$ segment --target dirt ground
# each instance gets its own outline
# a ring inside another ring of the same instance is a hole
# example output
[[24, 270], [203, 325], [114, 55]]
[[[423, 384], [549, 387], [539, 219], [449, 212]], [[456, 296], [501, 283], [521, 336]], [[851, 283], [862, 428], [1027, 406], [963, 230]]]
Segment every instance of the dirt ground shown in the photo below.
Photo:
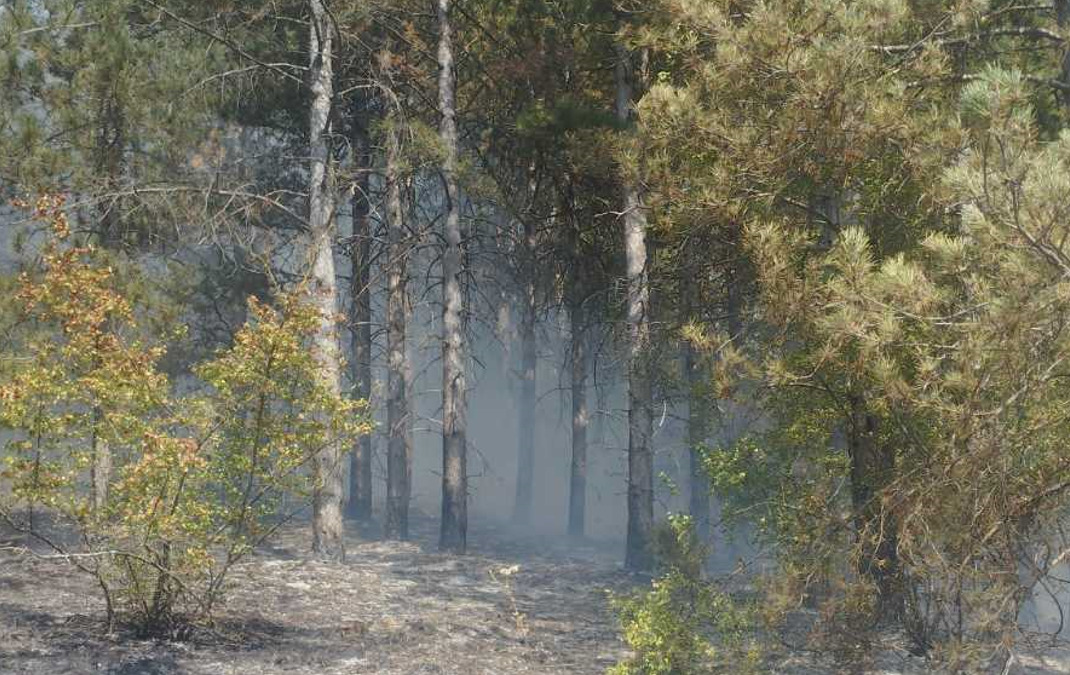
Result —
[[[283, 532], [273, 547], [250, 556], [234, 574], [234, 586], [219, 616], [220, 634], [180, 644], [133, 640], [129, 635], [105, 634], [99, 600], [89, 579], [56, 560], [43, 560], [6, 546], [0, 535], [0, 674], [54, 675], [104, 673], [119, 675], [361, 675], [599, 674], [628, 655], [607, 602], [609, 591], [621, 592], [646, 581], [620, 571], [618, 547], [529, 535], [483, 525], [470, 532], [470, 555], [460, 557], [435, 553], [436, 522], [416, 520], [412, 543], [379, 542], [372, 532], [349, 531], [346, 564], [334, 565], [307, 560], [307, 531], [296, 527]], [[770, 672], [791, 675], [853, 674], [914, 675], [931, 672], [925, 661], [891, 648], [872, 661], [849, 669], [808, 655], [782, 655], [768, 664]], [[1005, 673], [1028, 675], [1070, 673], [1070, 649], [1020, 653]], [[519, 565], [507, 583], [500, 570]]]
[[[164, 644], [132, 640], [127, 636], [104, 634], [99, 599], [88, 579], [59, 562], [0, 550], [0, 674], [110, 673], [126, 675], [272, 675], [278, 673], [318, 675], [373, 673], [406, 675], [540, 673], [601, 673], [626, 654], [607, 603], [608, 590], [624, 590], [637, 580], [619, 570], [616, 547], [567, 544], [560, 538], [522, 536], [488, 527], [470, 532], [471, 555], [459, 557], [435, 553], [435, 522], [418, 520], [412, 543], [371, 541], [352, 530], [347, 542], [347, 563], [334, 566], [307, 560], [307, 533], [297, 528], [283, 533], [274, 547], [249, 558], [234, 575], [235, 586], [219, 616], [224, 635], [183, 644]], [[520, 565], [508, 584], [499, 569]]]

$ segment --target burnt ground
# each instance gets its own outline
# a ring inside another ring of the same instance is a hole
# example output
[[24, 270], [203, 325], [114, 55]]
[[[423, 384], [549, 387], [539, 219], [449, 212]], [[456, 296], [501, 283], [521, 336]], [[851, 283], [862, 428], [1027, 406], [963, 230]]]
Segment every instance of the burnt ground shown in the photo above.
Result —
[[[368, 673], [392, 675], [600, 674], [627, 655], [608, 603], [608, 592], [622, 592], [648, 581], [620, 571], [620, 547], [531, 535], [480, 524], [469, 534], [471, 554], [460, 557], [435, 552], [437, 523], [428, 518], [415, 521], [413, 542], [380, 542], [373, 532], [349, 531], [346, 564], [327, 564], [309, 560], [307, 529], [296, 527], [283, 531], [272, 547], [249, 557], [234, 573], [232, 590], [218, 615], [218, 630], [184, 643], [141, 641], [121, 632], [106, 634], [100, 602], [91, 581], [62, 562], [21, 552], [0, 534], [0, 674], [54, 675], [104, 673], [116, 675], [354, 675]], [[769, 654], [768, 672], [790, 675], [864, 674], [911, 675], [933, 672], [923, 659], [912, 657], [902, 645], [890, 645], [871, 660], [848, 667], [810, 654]], [[1070, 673], [1070, 647], [1018, 651], [1005, 674]], [[520, 570], [506, 579], [499, 571], [516, 565]]]
[[[128, 675], [270, 675], [278, 673], [318, 675], [372, 673], [407, 675], [506, 673], [601, 673], [625, 655], [607, 599], [607, 590], [625, 590], [638, 580], [619, 570], [617, 549], [484, 527], [470, 532], [471, 555], [460, 557], [435, 553], [435, 522], [419, 520], [411, 543], [380, 542], [351, 530], [347, 542], [347, 563], [335, 565], [309, 561], [307, 532], [298, 528], [283, 532], [272, 547], [248, 558], [233, 575], [234, 586], [218, 617], [221, 628], [214, 634], [180, 644], [139, 641], [122, 634], [105, 635], [99, 598], [90, 580], [58, 560], [46, 560], [0, 546], [0, 673], [64, 674], [105, 673]], [[498, 570], [515, 565], [520, 569], [506, 581]]]

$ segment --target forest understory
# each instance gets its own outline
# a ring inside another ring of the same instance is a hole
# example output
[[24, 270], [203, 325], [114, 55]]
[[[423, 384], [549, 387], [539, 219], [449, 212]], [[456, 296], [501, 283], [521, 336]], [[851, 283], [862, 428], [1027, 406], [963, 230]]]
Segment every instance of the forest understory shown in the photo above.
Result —
[[[640, 588], [649, 580], [622, 570], [616, 544], [520, 532], [516, 528], [484, 523], [471, 532], [471, 554], [460, 556], [436, 552], [437, 521], [424, 517], [414, 519], [412, 542], [381, 541], [374, 527], [348, 526], [346, 563], [330, 564], [308, 559], [305, 526], [284, 529], [274, 544], [250, 556], [235, 573], [232, 590], [212, 629], [183, 642], [143, 640], [122, 629], [107, 632], [94, 583], [39, 546], [28, 548], [21, 536], [7, 532], [0, 536], [0, 673], [38, 675], [101, 673], [120, 675], [220, 675], [292, 673], [314, 675], [375, 673], [385, 675], [600, 674], [629, 655], [608, 601], [610, 595]], [[782, 635], [782, 649], [769, 653], [768, 672], [795, 675], [854, 673], [869, 675], [920, 675], [931, 671], [925, 660], [910, 655], [903, 641], [889, 634], [870, 660], [846, 665], [829, 657], [791, 649], [792, 636]], [[1070, 673], [1070, 645], [1039, 641], [1015, 654], [1005, 674]]]
[[[142, 641], [120, 631], [107, 634], [93, 580], [74, 572], [62, 561], [18, 551], [25, 542], [5, 537], [0, 549], [0, 673], [69, 674], [83, 673], [212, 675], [258, 673], [350, 674], [601, 673], [625, 654], [607, 598], [608, 590], [625, 591], [636, 579], [618, 568], [616, 550], [591, 543], [570, 546], [566, 555], [564, 538], [507, 535], [504, 530], [485, 527], [472, 532], [472, 554], [461, 557], [436, 552], [437, 522], [415, 518], [412, 542], [379, 541], [348, 529], [346, 563], [328, 565], [307, 559], [307, 529], [295, 527], [284, 532], [273, 545], [248, 558], [234, 576], [234, 587], [217, 619], [217, 629], [182, 644]], [[513, 575], [501, 573], [514, 564], [520, 567]]]

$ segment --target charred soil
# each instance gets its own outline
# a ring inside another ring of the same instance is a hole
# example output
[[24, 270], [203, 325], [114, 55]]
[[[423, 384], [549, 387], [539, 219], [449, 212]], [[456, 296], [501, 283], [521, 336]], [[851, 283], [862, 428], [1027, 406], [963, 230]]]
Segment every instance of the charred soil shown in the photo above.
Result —
[[0, 673], [54, 674], [81, 673], [218, 675], [255, 673], [356, 674], [601, 673], [625, 654], [606, 596], [610, 590], [622, 591], [640, 581], [620, 571], [614, 560], [620, 552], [593, 544], [487, 528], [471, 532], [472, 553], [464, 557], [435, 552], [436, 522], [418, 521], [412, 542], [385, 542], [351, 528], [345, 564], [327, 564], [309, 560], [306, 532], [298, 527], [284, 531], [271, 548], [255, 552], [240, 565], [215, 627], [184, 643], [140, 641], [121, 631], [106, 633], [100, 603], [91, 580], [61, 561], [18, 551], [21, 541], [0, 542]]

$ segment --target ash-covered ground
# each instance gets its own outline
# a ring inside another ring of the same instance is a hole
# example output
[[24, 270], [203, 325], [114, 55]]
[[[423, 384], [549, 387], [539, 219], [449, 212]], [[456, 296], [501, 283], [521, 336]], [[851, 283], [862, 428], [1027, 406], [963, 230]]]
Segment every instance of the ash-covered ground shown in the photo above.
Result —
[[[100, 601], [91, 580], [62, 562], [19, 551], [22, 541], [0, 537], [0, 674], [55, 675], [101, 673], [120, 675], [358, 675], [599, 674], [628, 655], [608, 602], [610, 592], [624, 592], [648, 581], [620, 571], [620, 547], [555, 537], [519, 534], [513, 529], [481, 525], [470, 532], [470, 555], [454, 556], [435, 552], [436, 521], [415, 520], [413, 542], [379, 542], [372, 533], [350, 529], [345, 564], [326, 564], [309, 560], [307, 529], [295, 527], [283, 531], [272, 547], [249, 557], [233, 574], [233, 587], [218, 617], [218, 630], [183, 643], [143, 641], [121, 632], [105, 634]], [[894, 641], [865, 663], [843, 664], [808, 653], [769, 654], [768, 672], [789, 675], [864, 674], [911, 675], [933, 672], [923, 659], [912, 656]], [[1005, 674], [1070, 673], [1070, 649], [1049, 646], [1019, 650]], [[501, 572], [518, 565], [513, 575]]]
[[[520, 536], [504, 529], [478, 528], [470, 532], [471, 555], [461, 557], [435, 553], [435, 522], [416, 521], [413, 541], [406, 543], [374, 541], [351, 529], [344, 565], [308, 561], [307, 531], [296, 527], [281, 534], [273, 547], [248, 558], [233, 575], [234, 586], [219, 616], [219, 633], [178, 644], [137, 641], [124, 634], [105, 635], [100, 601], [90, 579], [58, 560], [47, 560], [0, 545], [0, 638], [0, 673], [64, 674], [85, 673], [223, 675], [283, 673], [317, 675], [372, 673], [407, 675], [427, 674], [600, 673], [626, 654], [607, 600], [608, 590], [624, 591], [639, 580], [620, 571], [616, 548], [550, 537]], [[504, 576], [500, 571], [518, 564], [516, 573]]]

